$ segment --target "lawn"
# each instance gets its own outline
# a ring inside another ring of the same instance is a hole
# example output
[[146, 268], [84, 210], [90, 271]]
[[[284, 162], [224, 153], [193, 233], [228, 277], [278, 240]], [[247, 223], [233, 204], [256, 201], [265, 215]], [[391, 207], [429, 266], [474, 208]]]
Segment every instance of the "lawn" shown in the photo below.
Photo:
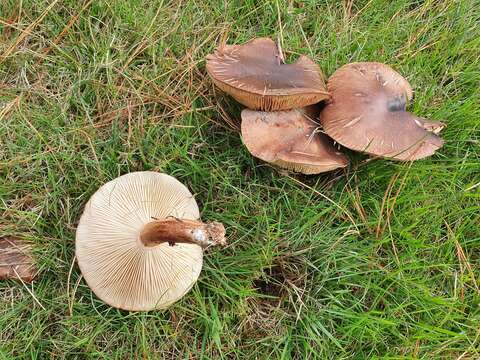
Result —
[[[3, 0], [0, 4], [0, 237], [15, 236], [33, 241], [40, 273], [31, 286], [12, 281], [0, 282], [0, 358], [207, 359], [480, 359], [480, 14], [476, 0], [442, 1], [357, 1], [151, 0]], [[205, 57], [223, 41], [237, 45], [259, 35], [280, 39], [288, 62], [304, 53], [316, 61], [327, 77], [346, 62], [377, 61], [391, 65], [409, 80], [416, 93], [410, 109], [420, 116], [446, 122], [444, 147], [430, 158], [412, 163], [373, 159], [347, 151], [352, 163], [348, 168], [316, 176], [304, 176], [280, 171], [250, 156], [238, 134], [240, 105], [214, 88], [205, 70]], [[204, 219], [222, 221], [227, 229], [229, 247], [208, 250], [200, 279], [187, 296], [164, 312], [131, 313], [106, 306], [89, 290], [74, 260], [75, 229], [86, 201], [100, 185], [120, 175], [137, 170], [163, 171], [176, 177], [195, 193]]]

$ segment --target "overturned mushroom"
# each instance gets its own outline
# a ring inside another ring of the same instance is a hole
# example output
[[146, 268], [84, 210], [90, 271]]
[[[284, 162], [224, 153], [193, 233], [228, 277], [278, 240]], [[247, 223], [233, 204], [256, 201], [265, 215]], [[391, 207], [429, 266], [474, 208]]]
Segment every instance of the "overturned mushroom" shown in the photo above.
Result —
[[320, 102], [328, 97], [321, 71], [316, 63], [302, 54], [294, 64], [284, 64], [282, 56], [273, 40], [266, 38], [256, 38], [243, 45], [226, 45], [216, 50], [214, 54], [207, 55], [206, 69], [216, 85], [246, 107], [256, 110], [270, 111], [285, 110], [304, 106]]
[[347, 64], [336, 71], [328, 81], [328, 89], [331, 94], [331, 99], [321, 114], [321, 122], [326, 133], [339, 143], [351, 149], [368, 153], [374, 155], [400, 160], [417, 160], [431, 155], [443, 145], [443, 140], [436, 135], [445, 125], [439, 122], [435, 122], [420, 118], [406, 111], [407, 102], [411, 99], [413, 94], [412, 89], [406, 79], [388, 66], [380, 63], [368, 62]]
[[36, 269], [31, 252], [31, 244], [18, 238], [10, 237], [0, 238], [0, 280], [7, 279], [14, 279], [21, 280], [25, 282], [31, 282], [34, 278], [36, 273]]
[[179, 299], [194, 285], [201, 271], [203, 259], [203, 248], [212, 245], [225, 245], [225, 231], [223, 225], [217, 222], [203, 223], [199, 220], [199, 209], [193, 196], [185, 186], [169, 175], [153, 172], [134, 172], [115, 179], [103, 185], [90, 199], [86, 205], [78, 226], [76, 236], [76, 257], [84, 278], [95, 294], [109, 305], [127, 310], [140, 311], [165, 308]]
[[315, 174], [328, 171], [348, 165], [348, 158], [335, 149], [330, 139], [323, 134], [318, 132], [318, 124], [313, 120], [311, 107], [307, 108], [275, 112], [263, 112], [246, 109], [241, 112], [242, 122], [241, 127], [243, 142], [250, 152], [254, 156], [283, 168], [306, 174]]

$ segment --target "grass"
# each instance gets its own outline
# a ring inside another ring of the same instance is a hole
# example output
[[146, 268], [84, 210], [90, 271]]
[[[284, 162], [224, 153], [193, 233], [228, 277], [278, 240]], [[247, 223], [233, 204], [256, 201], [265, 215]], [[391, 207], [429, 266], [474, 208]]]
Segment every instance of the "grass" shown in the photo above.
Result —
[[[20, 236], [34, 242], [40, 271], [30, 289], [38, 303], [21, 283], [10, 281], [0, 283], [0, 356], [6, 359], [76, 358], [255, 359], [480, 359], [480, 179], [480, 54], [480, 17], [475, 0], [443, 1], [304, 1], [124, 0], [106, 1], [5, 0], [0, 3], [0, 236]], [[414, 113], [447, 122], [444, 147], [433, 157], [410, 165], [384, 160], [369, 161], [363, 156], [349, 153], [353, 163], [348, 169], [317, 176], [301, 176], [277, 170], [251, 157], [237, 134], [240, 106], [214, 88], [205, 71], [204, 59], [222, 39], [238, 44], [258, 35], [280, 38], [289, 61], [303, 53], [315, 59], [327, 76], [350, 61], [378, 61], [388, 63], [407, 77], [415, 90]], [[107, 307], [91, 293], [74, 262], [74, 231], [86, 200], [101, 184], [122, 174], [139, 170], [156, 170], [174, 175], [195, 193], [205, 219], [225, 222], [230, 244], [226, 249], [209, 251], [199, 281], [188, 295], [165, 312], [130, 313]]]

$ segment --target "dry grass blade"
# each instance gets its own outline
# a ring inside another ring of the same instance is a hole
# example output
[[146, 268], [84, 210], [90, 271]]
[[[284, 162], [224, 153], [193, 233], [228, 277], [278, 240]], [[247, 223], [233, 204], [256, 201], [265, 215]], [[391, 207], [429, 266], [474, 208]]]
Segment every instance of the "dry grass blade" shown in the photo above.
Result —
[[43, 19], [47, 16], [51, 9], [57, 4], [59, 0], [54, 0], [37, 19], [33, 22], [24, 30], [21, 33], [16, 40], [0, 57], [0, 64], [2, 64], [11, 54], [26, 37], [30, 35], [34, 28], [41, 23]]
[[[480, 295], [480, 291], [479, 284], [476, 278], [475, 273], [461, 245], [456, 238], [449, 224], [445, 221], [444, 223], [448, 230], [450, 238], [451, 237], [453, 237], [455, 244], [458, 260], [459, 258], [459, 263], [467, 269], [474, 287], [477, 293]], [[462, 272], [463, 274], [463, 270], [462, 268]]]
[[382, 218], [384, 210], [386, 206], [387, 202], [390, 197], [394, 185], [400, 174], [396, 173], [392, 178], [389, 183], [384, 195], [381, 206], [377, 224], [376, 231], [376, 235], [377, 239], [381, 236], [382, 230]]
[[359, 230], [354, 219], [353, 218], [350, 212], [342, 206], [330, 198], [319, 191], [315, 189], [301, 181], [289, 175], [286, 176], [295, 182], [307, 188], [328, 201], [343, 212], [350, 221], [355, 228], [358, 233], [360, 231]]
[[[82, 13], [92, 4], [93, 0], [87, 0], [83, 6], [78, 13], [72, 16], [71, 18], [62, 30], [53, 40], [50, 46], [46, 48], [42, 51], [42, 56], [45, 57], [51, 51], [52, 47], [58, 45], [62, 40], [71, 28], [79, 18]], [[43, 59], [41, 58], [37, 60], [37, 64], [41, 62]]]

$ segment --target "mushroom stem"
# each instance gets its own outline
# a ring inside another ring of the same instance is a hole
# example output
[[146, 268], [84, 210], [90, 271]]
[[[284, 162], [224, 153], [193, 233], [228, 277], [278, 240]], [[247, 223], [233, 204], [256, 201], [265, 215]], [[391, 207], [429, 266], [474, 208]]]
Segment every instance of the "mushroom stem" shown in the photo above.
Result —
[[156, 220], [146, 224], [140, 234], [140, 241], [147, 247], [152, 247], [167, 242], [172, 246], [178, 243], [191, 243], [196, 244], [204, 248], [211, 245], [226, 245], [225, 230], [224, 225], [218, 222], [202, 223], [201, 221], [185, 219], [168, 218], [166, 219]]

